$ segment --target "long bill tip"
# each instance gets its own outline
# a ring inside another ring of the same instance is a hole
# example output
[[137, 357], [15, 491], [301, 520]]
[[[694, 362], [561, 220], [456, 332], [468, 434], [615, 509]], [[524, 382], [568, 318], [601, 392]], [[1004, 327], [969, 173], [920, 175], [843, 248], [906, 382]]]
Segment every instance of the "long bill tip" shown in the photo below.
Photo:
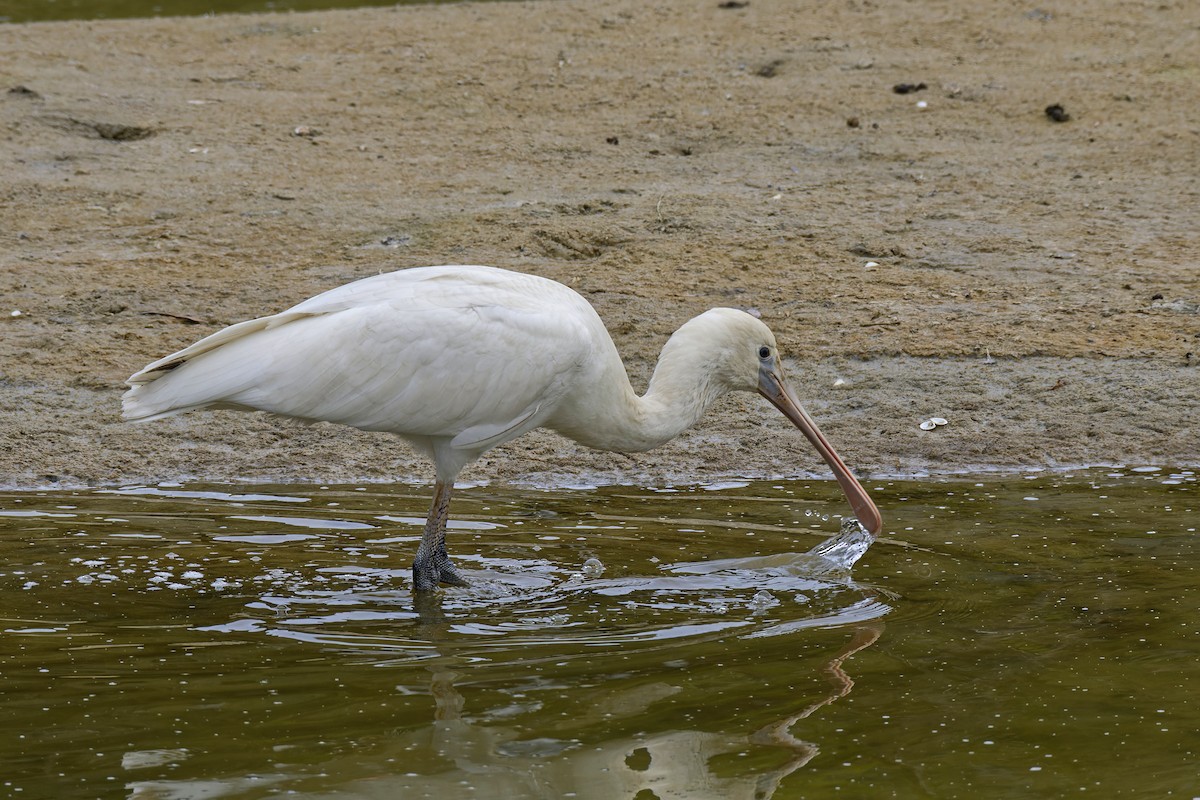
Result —
[[861, 525], [873, 536], [879, 536], [883, 527], [882, 516], [871, 498], [833, 448], [812, 419], [802, 407], [780, 375], [772, 371], [764, 371], [760, 377], [759, 392], [781, 411], [806, 437], [832, 470], [834, 475]]
[[857, 506], [851, 499], [851, 505], [859, 522], [873, 537], [877, 537], [882, 531], [883, 527], [882, 517], [877, 507], [860, 485], [859, 488], [863, 495]]

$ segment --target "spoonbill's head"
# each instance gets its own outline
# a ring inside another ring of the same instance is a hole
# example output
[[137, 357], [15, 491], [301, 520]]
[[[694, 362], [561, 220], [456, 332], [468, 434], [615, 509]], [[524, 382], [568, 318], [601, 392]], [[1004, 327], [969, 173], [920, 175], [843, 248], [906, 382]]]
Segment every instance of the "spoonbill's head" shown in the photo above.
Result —
[[704, 341], [709, 351], [711, 378], [729, 389], [757, 392], [770, 401], [800, 430], [830, 467], [860, 523], [873, 535], [878, 535], [882, 529], [882, 519], [877, 507], [802, 406], [784, 376], [781, 355], [774, 335], [762, 321], [743, 311], [725, 308], [711, 309], [688, 322], [683, 328], [694, 327], [695, 339]]
[[776, 358], [778, 349], [773, 333], [761, 320], [744, 311], [730, 308], [713, 308], [691, 319], [680, 328], [664, 348], [662, 361], [670, 363], [678, 356], [680, 361], [694, 366], [699, 378], [721, 392], [732, 391], [758, 391], [764, 355]]

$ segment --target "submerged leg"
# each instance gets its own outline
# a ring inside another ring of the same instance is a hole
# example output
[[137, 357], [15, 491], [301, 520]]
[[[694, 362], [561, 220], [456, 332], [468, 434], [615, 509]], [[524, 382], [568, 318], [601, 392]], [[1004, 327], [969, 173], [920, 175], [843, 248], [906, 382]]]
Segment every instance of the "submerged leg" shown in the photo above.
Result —
[[467, 582], [456, 570], [450, 560], [446, 547], [446, 527], [453, 481], [444, 482], [439, 479], [435, 484], [433, 500], [413, 566], [414, 589], [418, 591], [432, 591], [442, 584], [466, 586]]

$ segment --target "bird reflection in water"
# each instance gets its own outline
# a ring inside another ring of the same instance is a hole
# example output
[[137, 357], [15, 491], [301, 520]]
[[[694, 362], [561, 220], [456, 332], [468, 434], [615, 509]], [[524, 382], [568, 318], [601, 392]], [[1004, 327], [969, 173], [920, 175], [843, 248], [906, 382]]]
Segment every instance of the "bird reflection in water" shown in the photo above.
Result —
[[[821, 746], [793, 735], [793, 726], [850, 693], [855, 683], [844, 667], [846, 660], [877, 642], [884, 628], [880, 619], [851, 627], [851, 639], [820, 668], [828, 691], [792, 713], [745, 735], [695, 730], [671, 730], [581, 744], [574, 740], [522, 738], [521, 730], [473, 721], [464, 698], [455, 685], [467, 672], [442, 666], [432, 668], [431, 691], [434, 702], [434, 721], [427, 727], [400, 734], [391, 747], [399, 764], [412, 763], [411, 752], [431, 752], [445, 769], [439, 772], [376, 777], [358, 781], [342, 790], [356, 797], [411, 796], [449, 797], [471, 795], [498, 797], [572, 797], [589, 800], [635, 797], [648, 790], [653, 797], [698, 800], [761, 800], [772, 797], [785, 779], [819, 755]], [[587, 716], [599, 724], [633, 717], [684, 689], [661, 680], [612, 693], [598, 687]], [[760, 773], [717, 774], [711, 760], [757, 747], [780, 748], [787, 761]]]

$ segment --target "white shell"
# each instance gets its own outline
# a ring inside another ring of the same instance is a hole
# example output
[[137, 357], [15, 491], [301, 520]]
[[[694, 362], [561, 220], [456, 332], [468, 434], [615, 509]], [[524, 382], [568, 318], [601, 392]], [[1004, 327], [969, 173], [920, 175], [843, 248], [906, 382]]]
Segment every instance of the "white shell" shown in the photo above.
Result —
[[928, 431], [934, 430], [938, 426], [931, 420], [927, 420], [920, 423], [919, 427], [923, 430]]
[[938, 417], [934, 417], [929, 420], [935, 426], [943, 426], [948, 424], [948, 421], [946, 419]]

